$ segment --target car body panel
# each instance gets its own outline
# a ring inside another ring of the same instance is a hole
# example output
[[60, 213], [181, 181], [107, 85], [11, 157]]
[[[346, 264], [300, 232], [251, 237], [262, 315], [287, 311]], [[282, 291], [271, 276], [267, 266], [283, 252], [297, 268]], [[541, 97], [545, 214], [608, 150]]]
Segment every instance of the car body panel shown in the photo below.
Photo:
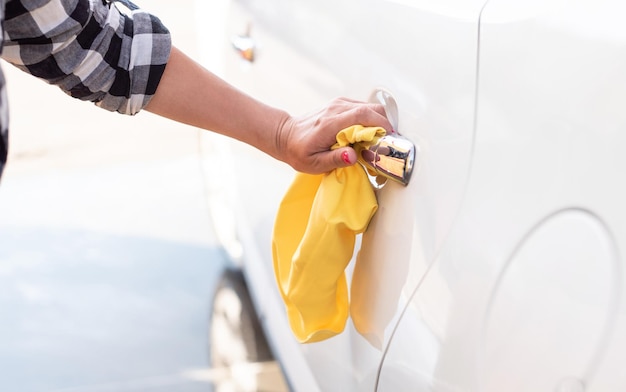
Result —
[[349, 390], [492, 391], [507, 390], [604, 391], [625, 389], [626, 382], [618, 368], [625, 356], [624, 270], [620, 250], [624, 247], [626, 218], [622, 206], [626, 190], [619, 175], [626, 163], [621, 153], [625, 142], [626, 112], [621, 108], [626, 96], [626, 32], [619, 21], [625, 7], [617, 0], [590, 2], [495, 0], [486, 1], [324, 0], [264, 1], [239, 0], [232, 3], [229, 34], [249, 33], [256, 43], [254, 63], [239, 63], [231, 55], [226, 62], [226, 78], [252, 95], [296, 114], [321, 106], [336, 96], [375, 100], [379, 90], [392, 97], [397, 107], [397, 130], [415, 143], [418, 151], [412, 182], [407, 187], [391, 182], [377, 192], [380, 208], [357, 246], [360, 253], [347, 270], [351, 286], [351, 318], [343, 334], [318, 344], [300, 345], [291, 337], [271, 268], [270, 244], [274, 214], [294, 172], [244, 145], [234, 144], [228, 154], [237, 158], [225, 171], [238, 181], [235, 213], [244, 250], [244, 267], [266, 331], [295, 390]]
[[626, 162], [622, 151], [626, 144], [626, 112], [621, 108], [626, 99], [626, 32], [618, 16], [624, 14], [624, 4], [618, 1], [589, 2], [490, 0], [481, 16], [476, 143], [469, 185], [461, 212], [443, 251], [412, 298], [387, 352], [378, 389], [383, 390], [466, 391], [520, 391], [537, 390], [613, 391], [626, 389], [626, 379], [619, 367], [625, 361], [623, 262], [619, 251], [626, 245], [623, 172]]
[[[417, 169], [408, 188], [391, 182], [378, 192], [379, 210], [362, 241], [360, 261], [349, 266], [348, 278], [352, 283], [351, 318], [342, 334], [327, 341], [305, 345], [285, 344], [285, 317], [267, 308], [280, 300], [273, 277], [269, 246], [273, 221], [278, 204], [292, 177], [292, 172], [245, 146], [234, 143], [232, 155], [238, 157], [234, 172], [240, 189], [241, 213], [251, 231], [244, 247], [248, 256], [251, 248], [259, 252], [255, 257], [244, 256], [244, 264], [253, 295], [257, 295], [262, 319], [275, 348], [291, 347], [280, 354], [288, 378], [295, 384], [296, 365], [302, 357], [317, 381], [317, 386], [291, 385], [297, 390], [321, 389], [326, 390], [374, 390], [381, 359], [394, 326], [408, 299], [437, 253], [451, 227], [461, 202], [469, 171], [473, 138], [478, 19], [484, 1], [324, 1], [276, 1], [256, 2], [242, 0], [231, 3], [228, 35], [254, 38], [254, 62], [240, 61], [233, 52], [225, 60], [225, 78], [257, 98], [297, 114], [322, 106], [337, 96], [366, 100], [381, 89], [391, 94], [398, 106], [398, 131], [418, 145]], [[271, 174], [260, 188], [250, 179]]]

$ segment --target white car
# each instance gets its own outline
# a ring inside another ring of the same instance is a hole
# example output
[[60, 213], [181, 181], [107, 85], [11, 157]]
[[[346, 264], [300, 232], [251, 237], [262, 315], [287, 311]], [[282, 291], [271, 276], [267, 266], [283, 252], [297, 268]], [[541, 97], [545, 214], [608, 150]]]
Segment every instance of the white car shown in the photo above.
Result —
[[[359, 264], [353, 260], [348, 268], [352, 316], [342, 334], [320, 343], [298, 344], [291, 332], [272, 269], [271, 234], [278, 204], [293, 178], [293, 170], [252, 149], [208, 135], [206, 163], [212, 166], [210, 198], [224, 246], [239, 264], [252, 301], [247, 298], [240, 275], [230, 272], [216, 295], [212, 339], [214, 360], [224, 365], [241, 359], [254, 363], [273, 357], [280, 363], [289, 387], [295, 391], [358, 391], [613, 392], [626, 390], [626, 302], [624, 252], [626, 248], [626, 39], [626, 3], [621, 0], [579, 1], [535, 0], [233, 0], [229, 6], [228, 34], [236, 51], [229, 44], [224, 77], [252, 95], [295, 114], [315, 109], [337, 96], [383, 102], [393, 124], [418, 150], [409, 186], [390, 181], [376, 192], [380, 206], [361, 242]], [[248, 330], [257, 315], [270, 347]], [[240, 340], [239, 351], [216, 330], [220, 325]], [[225, 315], [232, 307], [234, 293], [241, 310], [235, 323]]]

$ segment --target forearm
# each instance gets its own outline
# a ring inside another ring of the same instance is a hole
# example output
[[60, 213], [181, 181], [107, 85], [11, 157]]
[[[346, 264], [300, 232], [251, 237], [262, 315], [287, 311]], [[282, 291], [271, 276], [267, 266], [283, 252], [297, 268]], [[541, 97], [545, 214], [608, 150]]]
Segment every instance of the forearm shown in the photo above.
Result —
[[391, 128], [381, 105], [364, 103], [344, 98], [335, 99], [322, 109], [296, 118], [281, 110], [268, 106], [246, 95], [199, 65], [176, 48], [173, 48], [156, 93], [145, 109], [161, 116], [204, 129], [214, 131], [247, 143], [276, 158], [289, 164], [296, 170], [309, 173], [323, 173], [341, 167], [353, 164], [357, 161], [356, 153], [350, 146], [331, 150], [336, 141], [337, 132], [356, 123], [366, 126], [381, 126], [390, 132]]
[[290, 118], [286, 112], [266, 105], [241, 92], [198, 64], [176, 48], [172, 48], [170, 58], [156, 93], [146, 108], [146, 110], [167, 118], [204, 129], [220, 133], [247, 143], [276, 158], [286, 160], [279, 148], [277, 139], [282, 125]]

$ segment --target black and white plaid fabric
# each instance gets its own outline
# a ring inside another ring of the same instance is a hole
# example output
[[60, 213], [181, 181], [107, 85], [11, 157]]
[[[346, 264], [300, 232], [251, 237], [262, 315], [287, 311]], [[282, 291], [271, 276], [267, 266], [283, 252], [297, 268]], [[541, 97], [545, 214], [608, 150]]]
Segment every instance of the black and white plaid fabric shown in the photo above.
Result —
[[[158, 19], [125, 0], [119, 1], [126, 7], [118, 7], [115, 1], [101, 0], [0, 0], [0, 20], [3, 31], [0, 37], [1, 57], [24, 71], [58, 86], [73, 97], [90, 101], [105, 109], [133, 115], [145, 107], [155, 92], [168, 60], [171, 47], [170, 34]], [[0, 71], [0, 175], [6, 159], [8, 126], [7, 103], [3, 78]]]

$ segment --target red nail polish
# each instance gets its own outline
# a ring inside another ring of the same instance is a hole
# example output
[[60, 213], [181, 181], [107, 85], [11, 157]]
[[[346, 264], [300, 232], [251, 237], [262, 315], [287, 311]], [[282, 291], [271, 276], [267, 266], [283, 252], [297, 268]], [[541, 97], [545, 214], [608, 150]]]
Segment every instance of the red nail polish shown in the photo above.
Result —
[[348, 151], [343, 151], [341, 154], [342, 160], [347, 164], [351, 164], [351, 163]]

